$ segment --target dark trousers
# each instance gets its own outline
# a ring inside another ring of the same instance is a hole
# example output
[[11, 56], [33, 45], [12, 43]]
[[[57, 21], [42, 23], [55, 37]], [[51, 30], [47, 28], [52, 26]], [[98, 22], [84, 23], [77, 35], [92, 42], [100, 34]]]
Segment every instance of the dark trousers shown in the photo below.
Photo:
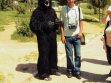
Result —
[[47, 37], [44, 37], [44, 40], [42, 37], [42, 40], [38, 39], [38, 43], [39, 55], [37, 66], [38, 74], [41, 79], [43, 79], [47, 77], [49, 77], [50, 73], [54, 73], [58, 70], [57, 63], [57, 44], [56, 39], [51, 39], [51, 41], [49, 41]]
[[107, 59], [109, 64], [111, 65], [111, 46], [110, 48], [107, 44], [106, 49], [107, 47]]

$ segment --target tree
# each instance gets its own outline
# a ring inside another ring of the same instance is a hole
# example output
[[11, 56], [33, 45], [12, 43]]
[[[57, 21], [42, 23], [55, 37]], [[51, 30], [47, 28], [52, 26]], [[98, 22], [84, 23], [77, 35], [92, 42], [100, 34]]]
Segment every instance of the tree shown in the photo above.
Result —
[[1, 11], [1, 6], [2, 0], [0, 0], [0, 9]]
[[104, 10], [104, 8], [108, 3], [110, 0], [90, 0], [90, 3], [94, 6], [98, 8], [99, 8], [99, 22], [100, 20], [100, 8], [103, 8]]
[[7, 8], [6, 1], [7, 0], [2, 0], [1, 6], [1, 10], [6, 9]]
[[59, 3], [59, 5], [67, 5], [67, 0], [57, 0]]
[[9, 6], [13, 11], [13, 0], [6, 0], [6, 4], [8, 8]]
[[1, 10], [7, 9], [9, 6], [13, 11], [13, 0], [2, 0], [1, 5]]
[[[57, 0], [59, 3], [59, 5], [67, 5], [67, 0]], [[82, 0], [75, 0], [75, 4], [76, 2], [77, 4], [81, 1], [84, 1]]]

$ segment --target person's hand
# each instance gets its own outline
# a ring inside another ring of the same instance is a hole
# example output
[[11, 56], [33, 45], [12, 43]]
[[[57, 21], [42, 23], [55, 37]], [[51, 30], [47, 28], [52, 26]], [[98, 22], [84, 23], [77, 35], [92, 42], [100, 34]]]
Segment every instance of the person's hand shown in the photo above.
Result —
[[66, 41], [65, 37], [62, 37], [61, 40], [64, 45], [66, 42]]
[[79, 33], [77, 38], [81, 38], [82, 37], [82, 33]]
[[55, 24], [57, 24], [57, 25], [61, 23], [58, 18], [56, 19], [55, 20]]
[[108, 13], [105, 15], [108, 16], [110, 14]]
[[49, 28], [53, 28], [54, 24], [55, 23], [50, 21], [48, 22]]
[[104, 40], [104, 36], [103, 36], [100, 38], [102, 42]]

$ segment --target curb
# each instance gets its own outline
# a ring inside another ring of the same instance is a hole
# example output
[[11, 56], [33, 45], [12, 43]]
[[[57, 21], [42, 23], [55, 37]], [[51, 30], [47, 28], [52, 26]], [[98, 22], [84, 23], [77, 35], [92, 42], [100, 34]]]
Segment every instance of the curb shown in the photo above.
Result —
[[90, 39], [85, 41], [86, 43], [90, 41], [92, 39], [97, 35], [101, 33], [100, 32], [92, 36], [91, 37]]
[[[22, 83], [26, 83], [28, 81], [32, 78], [36, 76], [38, 73], [38, 71], [36, 71], [31, 74], [33, 75], [31, 75], [22, 81]], [[100, 34], [100, 32], [96, 34], [91, 36], [91, 38], [85, 41], [87, 43], [91, 40], [96, 36]], [[59, 62], [62, 58], [64, 58], [66, 54], [66, 53], [63, 54], [58, 57]]]

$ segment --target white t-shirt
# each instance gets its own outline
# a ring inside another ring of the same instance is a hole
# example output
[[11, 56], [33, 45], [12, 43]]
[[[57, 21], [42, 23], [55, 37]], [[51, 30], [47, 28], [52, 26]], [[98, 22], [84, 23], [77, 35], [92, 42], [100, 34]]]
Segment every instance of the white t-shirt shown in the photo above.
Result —
[[111, 46], [111, 21], [109, 21], [109, 25], [105, 31], [106, 35], [106, 43], [110, 48]]
[[[78, 34], [80, 30], [79, 25], [79, 13], [78, 6], [74, 5], [73, 9], [72, 7], [71, 9], [68, 5], [66, 6], [61, 9], [60, 16], [60, 21], [63, 21], [64, 23], [64, 36], [74, 36]], [[77, 26], [77, 28], [75, 29], [69, 29], [68, 24], [68, 17], [69, 19], [69, 24], [78, 23]], [[83, 18], [83, 16], [81, 8], [80, 9], [80, 20], [84, 19]], [[68, 12], [67, 10], [68, 7]]]
[[106, 21], [108, 22], [110, 19], [109, 15], [108, 14]]

